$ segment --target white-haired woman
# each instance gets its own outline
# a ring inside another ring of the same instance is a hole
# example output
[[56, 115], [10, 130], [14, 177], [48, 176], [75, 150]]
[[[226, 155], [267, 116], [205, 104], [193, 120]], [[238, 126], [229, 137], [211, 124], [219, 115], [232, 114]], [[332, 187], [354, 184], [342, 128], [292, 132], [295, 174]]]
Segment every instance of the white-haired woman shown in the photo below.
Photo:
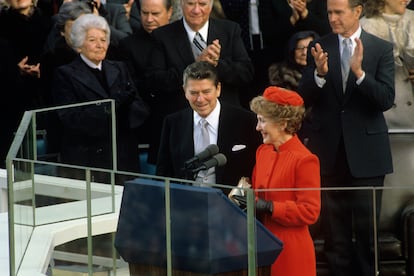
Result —
[[[136, 130], [144, 121], [148, 115], [148, 111], [139, 96], [125, 64], [121, 62], [107, 60], [105, 59], [110, 39], [110, 29], [105, 18], [92, 14], [86, 14], [75, 20], [72, 26], [70, 38], [73, 49], [79, 53], [78, 57], [72, 62], [57, 69], [53, 80], [53, 95], [55, 104], [60, 105], [85, 102], [106, 99], [114, 99], [115, 103], [117, 139], [117, 170], [139, 172], [138, 138]], [[113, 169], [112, 162], [112, 146], [110, 116], [107, 105], [88, 105], [84, 107], [63, 109], [58, 112], [59, 118], [63, 126], [61, 153], [62, 162], [83, 166]], [[94, 179], [98, 181], [106, 181], [108, 177], [95, 174]]]

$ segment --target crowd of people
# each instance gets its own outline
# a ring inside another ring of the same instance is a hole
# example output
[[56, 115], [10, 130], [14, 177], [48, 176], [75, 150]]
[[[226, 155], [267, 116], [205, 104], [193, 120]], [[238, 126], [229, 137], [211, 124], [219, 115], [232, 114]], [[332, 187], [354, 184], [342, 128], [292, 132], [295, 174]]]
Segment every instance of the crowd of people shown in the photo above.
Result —
[[[11, 96], [11, 104], [15, 111], [8, 118], [5, 130], [6, 134], [1, 146], [0, 158], [4, 160], [16, 129], [24, 111], [57, 105], [53, 98], [52, 85], [55, 71], [58, 67], [72, 62], [79, 53], [70, 42], [71, 25], [79, 16], [90, 13], [104, 17], [107, 21], [110, 29], [110, 38], [105, 59], [125, 62], [139, 95], [152, 110], [138, 130], [140, 144], [149, 144], [148, 163], [156, 165], [162, 125], [165, 116], [189, 105], [182, 95], [182, 74], [186, 66], [196, 60], [206, 60], [217, 67], [222, 91], [220, 98], [222, 101], [248, 109], [249, 101], [269, 84], [267, 69], [269, 64], [280, 61], [269, 54], [280, 52], [267, 40], [274, 35], [266, 32], [251, 31], [252, 26], [247, 20], [253, 6], [237, 0], [221, 1], [142, 0], [138, 1], [108, 0], [89, 1], [85, 0], [24, 1], [4, 0], [1, 5], [0, 24], [1, 52], [6, 53], [11, 63], [4, 62], [2, 66], [13, 77], [7, 77], [4, 73], [4, 86]], [[283, 48], [289, 36], [295, 32], [309, 28], [314, 29], [318, 33], [326, 33], [327, 20], [320, 20], [318, 16], [322, 8], [313, 2], [301, 4], [294, 0], [289, 7], [293, 14], [302, 14], [294, 22], [286, 21], [284, 25], [291, 24], [288, 34], [281, 38], [278, 47]], [[48, 151], [58, 152], [62, 149], [59, 144], [61, 131], [58, 117], [50, 118], [40, 124], [42, 128], [47, 129], [49, 146]], [[206, 49], [198, 57], [194, 57], [190, 41], [198, 31], [207, 44]], [[266, 18], [266, 11], [255, 4], [255, 21], [264, 31], [271, 22], [257, 19]], [[261, 43], [253, 43], [252, 39], [257, 37], [259, 32]]]
[[[138, 144], [149, 144], [147, 163], [155, 165], [157, 175], [195, 180], [201, 185], [215, 183], [235, 186], [241, 177], [250, 177], [253, 189], [304, 188], [311, 190], [276, 193], [259, 192], [256, 196], [256, 210], [259, 219], [285, 243], [283, 251], [272, 267], [272, 275], [316, 275], [316, 264], [313, 246], [308, 227], [316, 222], [321, 214], [321, 225], [325, 231], [325, 252], [333, 275], [375, 275], [373, 247], [375, 237], [369, 232], [373, 227], [373, 206], [378, 206], [375, 215], [378, 221], [381, 196], [376, 197], [377, 203], [364, 191], [318, 192], [319, 187], [337, 187], [382, 186], [393, 168], [388, 129], [412, 129], [414, 64], [413, 11], [407, 8], [407, 2], [395, 0], [265, 0], [255, 1], [221, 0], [129, 0], [65, 0], [61, 1], [5, 0], [0, 11], [0, 77], [4, 93], [10, 96], [4, 106], [12, 106], [2, 118], [3, 133], [0, 148], [1, 167], [24, 110], [108, 99], [115, 99], [117, 154], [116, 164], [112, 162], [110, 114], [105, 106], [92, 104], [70, 109], [61, 109], [38, 124], [47, 130], [50, 141], [48, 150], [58, 152], [62, 162], [77, 165], [140, 172]], [[184, 162], [206, 149], [205, 141], [218, 146], [227, 159], [223, 167], [209, 168], [190, 176], [184, 169]], [[106, 181], [97, 173], [94, 180]]]

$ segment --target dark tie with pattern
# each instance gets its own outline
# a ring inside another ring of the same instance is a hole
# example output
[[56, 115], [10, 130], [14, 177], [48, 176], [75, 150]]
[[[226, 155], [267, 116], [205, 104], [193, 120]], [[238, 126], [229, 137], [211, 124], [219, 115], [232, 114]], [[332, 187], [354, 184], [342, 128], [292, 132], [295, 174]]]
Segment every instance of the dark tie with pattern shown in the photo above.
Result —
[[194, 56], [196, 59], [205, 48], [206, 47], [206, 43], [200, 34], [200, 33], [197, 32], [193, 40], [192, 47]]

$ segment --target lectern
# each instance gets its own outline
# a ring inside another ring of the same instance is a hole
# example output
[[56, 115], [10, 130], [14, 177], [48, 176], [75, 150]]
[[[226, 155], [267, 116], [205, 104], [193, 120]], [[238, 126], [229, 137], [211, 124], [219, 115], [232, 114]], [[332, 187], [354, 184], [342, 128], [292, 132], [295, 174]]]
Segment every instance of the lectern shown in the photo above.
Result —
[[[171, 183], [170, 188], [170, 210], [171, 248], [173, 275], [187, 276], [200, 275], [246, 275], [248, 264], [247, 229], [246, 214], [230, 201], [220, 189], [208, 187], [197, 187]], [[166, 219], [165, 196], [165, 182], [139, 178], [125, 183], [115, 241], [115, 247], [120, 255], [129, 265], [131, 275], [166, 275], [167, 262], [166, 245]], [[280, 253], [283, 246], [282, 242], [263, 226], [260, 222], [256, 220], [256, 246], [258, 275], [269, 275], [270, 267]]]

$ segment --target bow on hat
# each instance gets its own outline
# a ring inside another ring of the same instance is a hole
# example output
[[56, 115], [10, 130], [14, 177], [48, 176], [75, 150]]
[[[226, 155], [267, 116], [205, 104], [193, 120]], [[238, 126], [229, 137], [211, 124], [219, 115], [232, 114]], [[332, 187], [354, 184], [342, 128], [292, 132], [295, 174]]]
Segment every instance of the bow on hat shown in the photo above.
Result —
[[264, 90], [263, 97], [267, 100], [273, 102], [280, 105], [301, 106], [305, 103], [304, 102], [301, 96], [296, 92], [283, 88], [276, 86], [270, 86]]

